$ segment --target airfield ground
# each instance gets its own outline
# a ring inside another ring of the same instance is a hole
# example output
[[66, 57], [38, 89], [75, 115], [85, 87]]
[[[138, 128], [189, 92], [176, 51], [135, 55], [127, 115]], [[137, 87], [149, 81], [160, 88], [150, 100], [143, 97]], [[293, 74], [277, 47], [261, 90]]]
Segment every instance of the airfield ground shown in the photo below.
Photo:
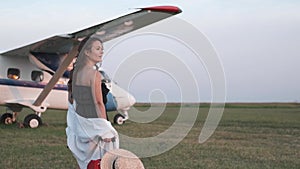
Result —
[[[300, 164], [300, 104], [292, 103], [272, 103], [270, 104], [226, 104], [225, 110], [222, 118], [214, 134], [203, 144], [198, 144], [198, 138], [209, 109], [209, 104], [201, 104], [197, 119], [187, 136], [178, 144], [170, 150], [157, 156], [142, 159], [146, 169], [184, 169], [213, 168], [266, 168], [299, 168]], [[0, 168], [7, 169], [16, 169], [20, 168], [29, 169], [42, 169], [55, 168], [59, 169], [64, 168], [68, 169], [75, 168], [75, 161], [66, 145], [65, 126], [66, 128], [66, 111], [56, 110], [48, 110], [43, 116], [43, 121], [47, 124], [35, 129], [19, 129], [16, 124], [8, 126], [0, 125]], [[132, 121], [128, 121], [122, 126], [114, 126], [120, 133], [134, 137], [149, 137], [154, 136], [166, 130], [172, 125], [180, 110], [188, 114], [199, 107], [194, 104], [179, 105], [177, 104], [168, 104], [159, 118], [149, 123], [143, 124], [138, 124]], [[149, 105], [145, 104], [138, 104], [134, 107], [140, 111], [156, 111], [162, 105], [157, 105], [149, 109]], [[19, 117], [20, 121], [31, 111], [25, 108]], [[5, 107], [0, 107], [1, 113], [5, 112]], [[180, 109], [180, 105], [185, 108]]]

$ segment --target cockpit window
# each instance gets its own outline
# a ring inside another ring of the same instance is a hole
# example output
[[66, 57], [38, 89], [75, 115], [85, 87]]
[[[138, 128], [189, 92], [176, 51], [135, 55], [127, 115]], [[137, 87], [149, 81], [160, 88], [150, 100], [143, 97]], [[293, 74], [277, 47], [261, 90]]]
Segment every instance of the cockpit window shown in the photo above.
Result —
[[15, 68], [9, 68], [7, 72], [7, 76], [8, 78], [16, 80], [20, 78], [20, 70]]
[[111, 80], [109, 76], [103, 71], [100, 71], [100, 72], [102, 76], [102, 82], [107, 83], [111, 82]]
[[39, 82], [43, 81], [44, 77], [44, 76], [43, 72], [39, 71], [32, 71], [31, 74], [31, 80], [37, 82]]

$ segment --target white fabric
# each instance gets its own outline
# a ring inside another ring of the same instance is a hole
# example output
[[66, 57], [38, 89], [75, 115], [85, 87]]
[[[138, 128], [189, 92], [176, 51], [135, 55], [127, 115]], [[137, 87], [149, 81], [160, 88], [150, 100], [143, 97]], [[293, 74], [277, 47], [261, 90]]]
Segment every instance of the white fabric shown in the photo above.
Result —
[[[117, 131], [113, 127], [110, 122], [105, 119], [101, 118], [86, 118], [82, 117], [76, 113], [74, 108], [75, 106], [69, 103], [67, 115], [67, 129], [66, 127], [67, 143], [69, 148], [72, 152], [78, 163], [81, 169], [86, 169], [88, 164], [92, 160], [101, 159], [106, 151], [117, 148], [119, 148], [119, 139]], [[106, 143], [100, 140], [103, 138], [112, 138], [115, 137], [115, 142]]]

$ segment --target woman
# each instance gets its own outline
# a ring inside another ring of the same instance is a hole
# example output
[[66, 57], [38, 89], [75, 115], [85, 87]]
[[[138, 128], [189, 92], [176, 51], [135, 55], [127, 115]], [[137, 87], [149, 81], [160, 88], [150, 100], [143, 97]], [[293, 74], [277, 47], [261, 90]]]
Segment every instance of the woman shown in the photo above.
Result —
[[95, 37], [91, 37], [83, 40], [78, 48], [79, 54], [73, 71], [72, 82], [72, 91], [73, 104], [70, 99], [69, 108], [67, 116], [67, 122], [68, 126], [66, 130], [68, 146], [79, 164], [80, 168], [87, 168], [90, 162], [101, 159], [105, 152], [111, 149], [119, 147], [119, 143], [117, 131], [112, 126], [110, 122], [106, 120], [107, 118], [102, 96], [101, 81], [101, 74], [95, 67], [95, 63], [102, 62], [103, 50], [102, 41]]

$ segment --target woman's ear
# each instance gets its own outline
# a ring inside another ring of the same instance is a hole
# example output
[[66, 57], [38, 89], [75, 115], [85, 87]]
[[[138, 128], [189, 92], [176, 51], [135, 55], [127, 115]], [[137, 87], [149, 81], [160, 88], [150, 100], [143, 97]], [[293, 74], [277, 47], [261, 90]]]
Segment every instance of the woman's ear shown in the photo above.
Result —
[[87, 56], [89, 56], [89, 51], [88, 50], [84, 50], [84, 54]]

